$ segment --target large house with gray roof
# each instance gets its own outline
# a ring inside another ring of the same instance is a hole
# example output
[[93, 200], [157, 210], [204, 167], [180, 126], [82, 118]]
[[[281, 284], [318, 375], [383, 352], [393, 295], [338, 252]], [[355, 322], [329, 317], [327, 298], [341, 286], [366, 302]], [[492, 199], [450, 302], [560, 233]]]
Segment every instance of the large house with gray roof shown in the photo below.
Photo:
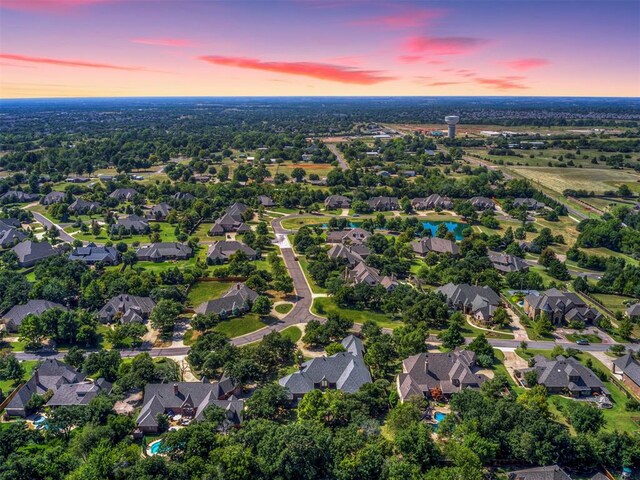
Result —
[[429, 252], [444, 253], [448, 253], [454, 256], [459, 255], [460, 250], [457, 244], [453, 241], [437, 237], [425, 237], [412, 241], [410, 244], [413, 250], [417, 255], [424, 256]]
[[150, 297], [137, 296], [126, 294], [120, 294], [110, 299], [108, 303], [99, 311], [98, 316], [99, 320], [103, 323], [109, 323], [117, 319], [122, 323], [142, 323], [148, 319], [156, 304]]
[[71, 213], [82, 215], [89, 214], [89, 215], [97, 213], [100, 210], [101, 206], [100, 202], [88, 201], [81, 198], [78, 198], [68, 206]]
[[240, 203], [235, 203], [226, 209], [225, 214], [218, 218], [214, 223], [209, 232], [209, 235], [215, 236], [216, 235], [224, 235], [225, 233], [236, 232], [240, 233], [252, 230], [244, 221], [243, 215], [248, 209], [247, 205]]
[[58, 254], [58, 253], [51, 245], [51, 244], [45, 241], [41, 242], [36, 242], [32, 240], [26, 240], [15, 245], [11, 250], [16, 254], [18, 261], [18, 265], [21, 267], [30, 267], [43, 260]]
[[453, 202], [449, 198], [440, 196], [441, 195], [435, 193], [427, 197], [421, 198], [415, 198], [411, 200], [411, 205], [414, 210], [426, 210], [447, 209], [451, 209], [453, 206]]
[[428, 352], [418, 354], [409, 357], [402, 362], [402, 373], [397, 376], [397, 390], [402, 403], [413, 396], [438, 399], [448, 398], [454, 393], [459, 392], [467, 388], [477, 389], [487, 380], [486, 376], [476, 372], [480, 369], [476, 365], [476, 353], [470, 350], [457, 350], [448, 353]]
[[345, 268], [343, 278], [346, 283], [351, 285], [366, 284], [372, 287], [380, 285], [388, 291], [391, 291], [396, 288], [399, 284], [393, 276], [382, 276], [377, 269], [368, 265], [364, 262], [359, 262], [352, 268]]
[[27, 234], [20, 230], [21, 226], [19, 222], [15, 226], [15, 223], [9, 221], [9, 219], [0, 219], [0, 248], [8, 248], [13, 246], [27, 238]]
[[160, 262], [168, 260], [186, 260], [191, 256], [193, 251], [191, 247], [184, 243], [174, 242], [159, 242], [144, 246], [139, 248], [136, 252], [136, 257], [138, 261], [147, 261]]
[[545, 203], [538, 201], [533, 198], [516, 198], [513, 202], [513, 206], [517, 208], [523, 208], [527, 210], [538, 210], [543, 208], [546, 206]]
[[400, 209], [400, 205], [397, 197], [391, 197], [381, 196], [379, 197], [374, 197], [366, 201], [366, 202], [373, 211], [387, 211], [398, 210]]
[[541, 355], [534, 356], [534, 366], [529, 368], [516, 371], [516, 376], [525, 379], [528, 372], [536, 372], [537, 384], [544, 385], [547, 389], [549, 393], [568, 395], [572, 397], [581, 397], [597, 395], [604, 395], [609, 396], [609, 392], [595, 373], [571, 357], [565, 357], [561, 355], [553, 359], [549, 359]]
[[78, 383], [64, 384], [58, 387], [55, 391], [53, 395], [45, 405], [52, 408], [63, 406], [86, 405], [99, 394], [110, 394], [112, 389], [112, 384], [101, 378], [94, 382], [90, 381], [83, 381]]
[[39, 200], [39, 195], [35, 194], [27, 193], [22, 191], [16, 190], [9, 190], [0, 197], [0, 203], [4, 204], [15, 203], [20, 203], [33, 202]]
[[127, 217], [118, 219], [118, 221], [111, 226], [110, 231], [113, 233], [118, 234], [122, 231], [126, 234], [145, 234], [151, 231], [150, 230], [148, 220], [137, 215], [130, 215]]
[[640, 400], [640, 363], [635, 359], [631, 353], [628, 353], [613, 361], [613, 372], [622, 376], [622, 381]]
[[334, 244], [327, 253], [328, 257], [332, 260], [342, 263], [347, 264], [351, 267], [355, 266], [359, 263], [363, 262], [370, 252], [367, 246], [360, 244], [348, 245], [338, 244]]
[[628, 307], [626, 311], [626, 315], [631, 318], [634, 319], [640, 319], [640, 302], [638, 302]]
[[152, 384], [147, 384], [145, 388], [143, 406], [136, 421], [137, 427], [142, 433], [157, 433], [159, 427], [157, 419], [159, 415], [178, 415], [196, 421], [204, 420], [204, 412], [207, 407], [212, 405], [224, 409], [227, 415], [222, 427], [241, 424], [244, 407], [244, 401], [234, 396], [238, 389], [229, 378], [224, 378], [219, 382], [208, 383], [204, 378], [202, 382], [187, 382]]
[[[513, 471], [507, 474], [507, 480], [572, 480], [572, 477], [567, 474], [562, 468], [557, 465], [546, 466], [536, 467]], [[588, 480], [610, 480], [610, 477], [599, 472], [589, 478]], [[586, 480], [586, 477], [579, 477]]]
[[364, 347], [361, 340], [353, 335], [349, 335], [341, 341], [346, 351], [337, 353], [329, 357], [317, 357], [303, 363], [300, 370], [284, 377], [279, 380], [279, 384], [287, 389], [291, 400], [297, 400], [301, 398], [307, 393], [315, 389], [325, 390], [330, 389], [337, 389], [347, 393], [356, 393], [365, 383], [371, 383], [372, 379], [368, 368], [364, 361]]
[[345, 196], [341, 195], [331, 195], [326, 197], [324, 201], [324, 205], [326, 209], [331, 210], [339, 209], [350, 208], [351, 204], [351, 199]]
[[60, 304], [46, 300], [32, 299], [25, 304], [15, 305], [1, 317], [2, 322], [6, 325], [7, 331], [12, 332], [16, 332], [18, 331], [23, 320], [25, 318], [29, 315], [36, 315], [38, 316], [51, 309], [58, 308], [58, 309], [67, 310], [67, 308]]
[[490, 323], [497, 309], [502, 304], [499, 295], [490, 288], [486, 286], [475, 286], [467, 284], [457, 284], [449, 283], [435, 290], [436, 292], [441, 293], [447, 298], [447, 302], [450, 307], [472, 316], [477, 320], [486, 323]]
[[138, 193], [135, 189], [131, 188], [118, 188], [109, 194], [109, 197], [115, 199], [120, 202], [125, 201], [131, 201], [135, 198]]
[[353, 229], [332, 231], [328, 232], [326, 241], [329, 243], [358, 244], [362, 244], [366, 243], [366, 241], [372, 234], [368, 231], [358, 227]]
[[495, 204], [490, 198], [480, 196], [476, 196], [469, 199], [470, 204], [477, 210], [491, 210], [495, 209]]
[[31, 398], [35, 395], [43, 395], [49, 391], [55, 394], [58, 389], [66, 385], [76, 384], [85, 381], [85, 376], [70, 366], [65, 364], [59, 360], [48, 358], [33, 372], [32, 376], [16, 393], [6, 406], [7, 415], [14, 416], [25, 417], [30, 413], [27, 407]]
[[65, 200], [66, 195], [64, 192], [56, 191], [51, 191], [51, 192], [42, 197], [40, 201], [41, 204], [46, 206], [61, 203]]
[[207, 259], [209, 263], [216, 264], [220, 264], [229, 260], [231, 256], [239, 252], [243, 252], [247, 256], [249, 260], [254, 260], [258, 258], [258, 254], [254, 249], [243, 243], [238, 241], [217, 241], [209, 246], [207, 252]]
[[560, 325], [564, 322], [569, 322], [573, 320], [578, 320], [587, 323], [592, 323], [597, 321], [601, 317], [601, 313], [594, 308], [588, 306], [577, 293], [569, 292], [563, 292], [557, 289], [552, 288], [539, 295], [532, 293], [525, 297], [523, 309], [530, 318], [535, 318], [544, 313], [546, 313], [554, 324]]
[[91, 265], [98, 263], [103, 263], [109, 265], [115, 265], [119, 263], [120, 255], [115, 247], [98, 246], [94, 243], [90, 243], [86, 246], [78, 247], [71, 252], [68, 259], [75, 261], [79, 261]]
[[149, 208], [146, 212], [146, 216], [149, 220], [162, 221], [166, 220], [167, 217], [173, 208], [168, 204], [164, 202], [153, 206]]
[[521, 258], [511, 254], [489, 251], [488, 257], [495, 269], [502, 273], [526, 271], [529, 269], [529, 265]]
[[211, 314], [218, 315], [222, 317], [237, 316], [243, 313], [250, 311], [253, 303], [259, 295], [254, 291], [242, 283], [236, 283], [220, 298], [215, 299], [204, 302], [195, 309], [196, 314], [206, 315]]

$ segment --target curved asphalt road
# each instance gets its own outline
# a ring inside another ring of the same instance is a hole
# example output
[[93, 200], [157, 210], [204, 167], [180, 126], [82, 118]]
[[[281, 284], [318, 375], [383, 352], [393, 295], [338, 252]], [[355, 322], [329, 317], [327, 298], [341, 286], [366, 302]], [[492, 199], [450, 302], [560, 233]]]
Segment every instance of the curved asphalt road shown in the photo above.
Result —
[[34, 215], [34, 219], [49, 229], [53, 226], [55, 226], [59, 232], [59, 236], [58, 238], [66, 242], [73, 243], [75, 239], [70, 235], [63, 230], [60, 226], [55, 224], [48, 219], [43, 215], [33, 211], [30, 212]]

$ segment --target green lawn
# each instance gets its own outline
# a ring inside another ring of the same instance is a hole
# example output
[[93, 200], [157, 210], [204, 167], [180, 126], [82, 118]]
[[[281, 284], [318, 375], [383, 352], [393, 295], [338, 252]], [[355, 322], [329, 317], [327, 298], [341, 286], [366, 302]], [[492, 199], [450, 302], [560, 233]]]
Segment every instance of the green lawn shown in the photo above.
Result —
[[463, 327], [462, 332], [463, 336], [468, 337], [475, 337], [482, 333], [488, 338], [499, 339], [513, 339], [514, 335], [510, 333], [503, 332], [497, 331], [488, 331], [477, 328], [467, 323]]
[[280, 304], [276, 306], [275, 307], [275, 311], [281, 314], [285, 314], [289, 312], [293, 308], [293, 304], [289, 303], [284, 303], [286, 304]]
[[[23, 381], [27, 381], [31, 377], [33, 369], [37, 366], [39, 362], [35, 360], [31, 360], [29, 361], [23, 361], [21, 362], [24, 368], [25, 372], [23, 377]], [[3, 393], [6, 396], [12, 392], [17, 385], [12, 381], [8, 380], [0, 380], [0, 389]]]
[[327, 289], [319, 286], [315, 284], [308, 271], [309, 265], [308, 260], [307, 262], [306, 256], [302, 255], [298, 255], [298, 262], [300, 265], [308, 282], [313, 293], [327, 293]]
[[211, 281], [197, 281], [189, 290], [187, 300], [188, 305], [195, 307], [206, 301], [213, 299], [218, 298], [231, 288], [233, 284], [232, 282]]
[[231, 338], [233, 338], [247, 334], [270, 325], [275, 321], [270, 317], [264, 317], [254, 314], [248, 314], [244, 316], [223, 321], [214, 327], [214, 330], [224, 334]]
[[382, 313], [365, 310], [344, 309], [336, 305], [332, 298], [328, 297], [315, 298], [312, 309], [313, 313], [322, 316], [331, 313], [335, 313], [356, 323], [362, 324], [367, 320], [374, 320], [379, 326], [393, 329], [403, 325], [403, 321], [393, 320], [389, 316]]
[[632, 304], [639, 300], [629, 297], [617, 295], [611, 294], [600, 294], [592, 293], [594, 294], [589, 294], [601, 303], [607, 308], [615, 312], [617, 310], [626, 310], [627, 306], [626, 303], [629, 302]]
[[282, 336], [282, 337], [290, 339], [290, 340], [295, 343], [302, 337], [302, 333], [301, 331], [298, 327], [292, 326], [291, 327], [287, 327], [287, 328], [280, 332]]
[[581, 339], [585, 339], [589, 341], [591, 343], [602, 343], [602, 340], [598, 335], [594, 334], [588, 334], [574, 333], [576, 334], [572, 334], [566, 335], [566, 338], [574, 343]]
[[[72, 236], [75, 238], [87, 242], [104, 243], [110, 240], [115, 244], [116, 243], [123, 242], [129, 245], [137, 242], [142, 244], [146, 244], [150, 243], [150, 234], [144, 235], [134, 235], [118, 239], [111, 239], [106, 230], [106, 226], [104, 226], [100, 234], [96, 237], [91, 232], [81, 233], [77, 227], [69, 226], [64, 229], [67, 233], [79, 232]], [[159, 233], [161, 242], [173, 242], [177, 241], [175, 235], [175, 227], [165, 222], [152, 222], [152, 224], [160, 225], [160, 229]]]

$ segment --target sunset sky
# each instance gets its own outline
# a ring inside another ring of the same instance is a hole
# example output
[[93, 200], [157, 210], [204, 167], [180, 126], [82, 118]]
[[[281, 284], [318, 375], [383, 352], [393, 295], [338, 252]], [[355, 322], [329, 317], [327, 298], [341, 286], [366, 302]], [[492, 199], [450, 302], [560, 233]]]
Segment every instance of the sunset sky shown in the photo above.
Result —
[[439, 95], [640, 96], [640, 1], [624, 1], [558, 0], [450, 1], [442, 2], [315, 0], [259, 1], [159, 0], [0, 0], [0, 97], [181, 96], [346, 95]]

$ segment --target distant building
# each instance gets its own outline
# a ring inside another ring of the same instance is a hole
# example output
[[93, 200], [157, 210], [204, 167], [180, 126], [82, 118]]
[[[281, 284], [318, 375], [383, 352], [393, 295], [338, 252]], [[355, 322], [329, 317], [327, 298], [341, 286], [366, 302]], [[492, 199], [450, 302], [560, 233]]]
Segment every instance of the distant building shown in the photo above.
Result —
[[222, 427], [241, 424], [245, 402], [232, 394], [238, 390], [230, 379], [226, 378], [219, 382], [209, 383], [205, 381], [201, 382], [150, 383], [145, 386], [143, 405], [136, 422], [138, 429], [144, 433], [158, 433], [158, 415], [180, 415], [185, 418], [195, 421], [204, 420], [204, 411], [209, 406], [217, 406], [226, 411], [226, 418]]
[[83, 199], [79, 198], [73, 201], [69, 206], [69, 211], [72, 213], [81, 215], [86, 214], [92, 214], [96, 213], [100, 210], [101, 206], [100, 202], [87, 201]]
[[477, 210], [491, 210], [495, 209], [495, 203], [490, 199], [486, 197], [479, 196], [475, 197], [472, 197], [469, 201], [473, 207]]
[[148, 319], [156, 304], [150, 297], [146, 297], [124, 294], [120, 294], [110, 299], [107, 303], [98, 313], [98, 319], [103, 323], [111, 323], [114, 319], [118, 319], [123, 323], [130, 323], [134, 322], [141, 323], [145, 320]]
[[376, 268], [367, 265], [363, 262], [359, 262], [352, 269], [346, 268], [343, 276], [346, 283], [353, 285], [363, 284], [363, 283], [373, 287], [380, 285], [388, 291], [392, 291], [399, 285], [393, 276], [382, 276]]
[[138, 261], [147, 261], [160, 262], [170, 260], [185, 260], [191, 257], [193, 251], [191, 247], [184, 243], [174, 242], [159, 242], [146, 246], [140, 247], [136, 252], [136, 257]]
[[337, 353], [329, 357], [317, 357], [303, 363], [300, 370], [284, 377], [279, 380], [279, 384], [287, 389], [292, 400], [297, 400], [301, 398], [307, 393], [315, 389], [325, 390], [332, 389], [340, 390], [347, 393], [355, 393], [365, 384], [373, 382], [368, 368], [364, 361], [364, 347], [361, 340], [353, 335], [349, 335], [341, 342], [346, 351]]
[[109, 197], [117, 200], [120, 202], [127, 201], [132, 201], [138, 194], [137, 190], [130, 188], [118, 188], [108, 195]]
[[535, 363], [533, 367], [515, 371], [516, 375], [526, 379], [527, 372], [534, 371], [537, 375], [537, 384], [544, 385], [549, 393], [556, 394], [568, 395], [572, 397], [589, 397], [598, 394], [609, 396], [609, 392], [595, 373], [581, 364], [575, 359], [570, 357], [566, 358], [561, 355], [553, 359], [548, 359], [541, 355], [537, 355], [533, 358]]
[[455, 242], [445, 239], [437, 237], [424, 237], [414, 241], [410, 244], [413, 250], [417, 255], [424, 256], [429, 252], [444, 253], [448, 253], [455, 256], [459, 255], [460, 250], [458, 246]]
[[387, 211], [398, 210], [400, 209], [400, 205], [397, 197], [386, 197], [383, 196], [379, 197], [375, 197], [370, 199], [366, 202], [372, 210], [377, 211]]
[[397, 390], [401, 401], [404, 402], [413, 396], [417, 396], [432, 399], [448, 398], [453, 394], [468, 388], [477, 389], [488, 379], [484, 374], [476, 373], [479, 369], [476, 365], [476, 353], [470, 350], [456, 350], [448, 353], [422, 353], [408, 357], [402, 363], [402, 373], [397, 376]]
[[495, 269], [503, 273], [526, 271], [529, 269], [529, 265], [522, 259], [514, 255], [490, 251], [488, 254], [488, 258], [492, 263]]
[[354, 229], [346, 230], [332, 231], [328, 232], [327, 237], [327, 243], [359, 244], [364, 244], [368, 238], [373, 234], [361, 228], [352, 228]]
[[14, 222], [9, 219], [0, 219], [0, 248], [10, 248], [27, 238], [27, 234], [20, 230], [21, 227], [20, 222]]
[[324, 201], [324, 205], [326, 209], [332, 210], [337, 209], [350, 208], [351, 204], [351, 199], [345, 196], [339, 195], [331, 195], [326, 197]]
[[212, 314], [219, 315], [223, 317], [236, 316], [248, 312], [259, 295], [254, 291], [242, 283], [236, 283], [220, 298], [207, 301], [203, 303], [194, 310], [198, 314]]
[[258, 199], [260, 203], [263, 207], [268, 208], [276, 206], [276, 204], [273, 199], [269, 196], [265, 195], [259, 195]]
[[120, 256], [118, 251], [113, 247], [97, 246], [93, 243], [89, 243], [87, 246], [75, 248], [69, 256], [70, 260], [78, 261], [92, 265], [101, 262], [108, 265], [114, 265], [118, 263]]
[[36, 315], [38, 316], [51, 309], [57, 308], [63, 310], [67, 310], [67, 308], [63, 305], [45, 300], [32, 299], [25, 304], [15, 305], [0, 318], [9, 332], [18, 332], [22, 321], [29, 315]]
[[543, 208], [547, 205], [532, 198], [516, 198], [513, 202], [513, 206], [519, 208], [524, 208], [527, 210], [538, 210]]
[[153, 206], [148, 209], [146, 217], [150, 220], [161, 221], [165, 221], [167, 217], [173, 208], [168, 204], [164, 202]]
[[189, 203], [195, 200], [196, 198], [195, 196], [190, 193], [176, 192], [173, 197], [176, 200], [180, 202], [185, 202]]
[[530, 318], [535, 318], [545, 312], [554, 324], [559, 325], [566, 321], [578, 320], [588, 323], [592, 323], [596, 321], [601, 317], [601, 313], [597, 310], [588, 306], [577, 293], [569, 292], [563, 292], [553, 288], [544, 292], [540, 295], [530, 294], [525, 297], [523, 309]]
[[330, 259], [335, 260], [341, 263], [345, 263], [352, 267], [364, 261], [364, 260], [369, 253], [369, 249], [363, 245], [352, 245], [334, 244], [330, 249], [327, 254]]
[[65, 193], [57, 191], [52, 191], [41, 198], [40, 203], [46, 206], [54, 204], [61, 203], [64, 201], [66, 196]]
[[443, 209], [451, 209], [453, 206], [453, 202], [449, 198], [441, 196], [437, 194], [433, 194], [429, 196], [424, 198], [415, 198], [411, 200], [411, 205], [414, 210], [434, 210], [438, 208]]
[[127, 217], [118, 219], [118, 221], [111, 226], [110, 230], [112, 234], [119, 234], [122, 229], [127, 234], [145, 234], [150, 232], [149, 224], [147, 219], [135, 215], [131, 215]]
[[39, 242], [35, 242], [31, 240], [26, 240], [17, 244], [11, 249], [16, 255], [18, 259], [18, 265], [21, 267], [30, 267], [45, 259], [58, 254], [58, 253], [47, 241]]
[[627, 316], [633, 319], [637, 319], [640, 318], [640, 302], [634, 304], [627, 308], [626, 312]]
[[240, 251], [244, 252], [251, 261], [257, 259], [258, 255], [256, 251], [242, 242], [236, 241], [217, 241], [210, 245], [207, 252], [207, 259], [210, 263], [217, 264], [223, 263], [229, 260], [231, 256]]
[[4, 204], [13, 203], [21, 203], [34, 202], [39, 199], [39, 195], [35, 194], [32, 194], [16, 190], [10, 190], [3, 194], [0, 198], [0, 203]]
[[447, 298], [448, 305], [454, 309], [473, 316], [477, 320], [486, 323], [490, 322], [501, 303], [499, 295], [490, 288], [486, 286], [474, 286], [467, 284], [457, 284], [449, 283], [435, 290], [436, 292], [441, 293]]

